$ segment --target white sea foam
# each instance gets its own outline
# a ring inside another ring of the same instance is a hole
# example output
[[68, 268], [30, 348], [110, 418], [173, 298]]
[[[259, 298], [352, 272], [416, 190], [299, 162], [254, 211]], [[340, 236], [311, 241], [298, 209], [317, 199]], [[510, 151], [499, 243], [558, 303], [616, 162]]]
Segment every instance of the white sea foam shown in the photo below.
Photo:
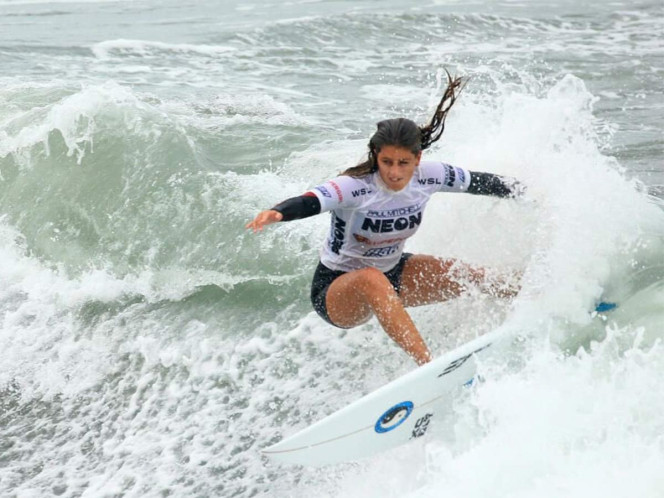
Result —
[[533, 351], [526, 367], [515, 374], [500, 374], [498, 369], [491, 373], [495, 376], [474, 387], [470, 400], [461, 404], [452, 426], [439, 429], [438, 437], [364, 464], [360, 476], [350, 475], [335, 496], [364, 497], [392, 496], [435, 497], [443, 493], [465, 497], [506, 496], [579, 497], [596, 496], [629, 497], [634, 495], [656, 497], [664, 482], [659, 470], [664, 463], [661, 447], [662, 421], [656, 415], [664, 406], [664, 397], [657, 387], [657, 373], [662, 367], [660, 344], [648, 350], [618, 348], [618, 338], [629, 331], [614, 329], [607, 340], [592, 351], [565, 358], [542, 344]]

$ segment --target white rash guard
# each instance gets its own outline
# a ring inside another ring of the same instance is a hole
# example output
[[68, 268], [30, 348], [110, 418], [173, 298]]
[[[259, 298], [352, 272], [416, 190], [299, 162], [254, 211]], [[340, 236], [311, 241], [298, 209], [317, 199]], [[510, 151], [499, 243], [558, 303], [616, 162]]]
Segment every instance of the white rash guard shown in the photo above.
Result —
[[405, 241], [416, 233], [422, 221], [423, 211], [432, 194], [439, 192], [465, 192], [470, 184], [470, 172], [441, 162], [421, 161], [408, 185], [400, 191], [389, 190], [381, 179], [378, 172], [360, 178], [340, 176], [322, 184], [309, 191], [317, 197], [321, 205], [321, 212], [332, 211], [330, 231], [320, 255], [321, 262], [329, 269], [346, 272], [371, 266], [386, 273], [397, 264], [404, 250]]

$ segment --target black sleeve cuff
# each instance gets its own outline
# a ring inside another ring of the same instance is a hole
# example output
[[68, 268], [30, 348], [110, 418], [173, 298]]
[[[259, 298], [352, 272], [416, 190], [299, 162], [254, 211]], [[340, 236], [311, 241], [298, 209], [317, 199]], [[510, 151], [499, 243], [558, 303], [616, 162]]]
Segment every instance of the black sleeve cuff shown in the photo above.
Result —
[[288, 221], [305, 218], [321, 213], [321, 205], [319, 199], [315, 196], [303, 195], [288, 199], [276, 205], [272, 209], [282, 214], [282, 221]]

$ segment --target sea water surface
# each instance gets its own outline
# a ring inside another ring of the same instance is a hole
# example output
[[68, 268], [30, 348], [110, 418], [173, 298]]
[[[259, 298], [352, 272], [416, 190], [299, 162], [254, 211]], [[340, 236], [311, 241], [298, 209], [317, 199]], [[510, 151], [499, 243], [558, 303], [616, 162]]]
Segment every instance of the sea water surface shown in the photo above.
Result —
[[[248, 497], [252, 496], [419, 497], [664, 497], [664, 263], [664, 214], [660, 202], [664, 184], [664, 5], [658, 1], [385, 0], [79, 1], [0, 0], [0, 495], [11, 497]], [[522, 292], [509, 303], [473, 292], [457, 300], [412, 310], [413, 317], [436, 356], [503, 323], [521, 339], [512, 353], [482, 366], [485, 380], [455, 397], [449, 422], [407, 446], [362, 461], [319, 469], [274, 464], [259, 451], [414, 368], [414, 364], [386, 336], [375, 321], [348, 331], [332, 328], [314, 314], [308, 301], [309, 283], [329, 221], [326, 215], [249, 232], [243, 227], [258, 211], [305, 190], [362, 160], [376, 121], [401, 115], [425, 123], [445, 87], [445, 68], [470, 80], [449, 117], [444, 137], [425, 157], [517, 178], [529, 188], [525, 199], [513, 201], [452, 194], [433, 197], [421, 229], [406, 249], [522, 274]], [[619, 303], [611, 313], [591, 312], [600, 300]]]

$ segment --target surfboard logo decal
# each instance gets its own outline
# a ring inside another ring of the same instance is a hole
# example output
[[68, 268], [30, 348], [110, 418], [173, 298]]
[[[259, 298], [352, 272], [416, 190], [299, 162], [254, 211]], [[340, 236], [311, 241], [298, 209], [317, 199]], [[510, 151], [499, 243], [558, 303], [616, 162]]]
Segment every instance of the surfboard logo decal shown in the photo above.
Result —
[[395, 429], [404, 422], [409, 417], [413, 410], [414, 404], [410, 401], [404, 401], [390, 408], [380, 416], [375, 425], [375, 431], [378, 433], [385, 433]]
[[474, 355], [486, 349], [492, 345], [492, 342], [485, 345], [468, 354], [457, 359], [450, 363], [442, 373], [438, 375], [439, 378], [444, 376], [450, 373], [459, 368], [470, 358]]

